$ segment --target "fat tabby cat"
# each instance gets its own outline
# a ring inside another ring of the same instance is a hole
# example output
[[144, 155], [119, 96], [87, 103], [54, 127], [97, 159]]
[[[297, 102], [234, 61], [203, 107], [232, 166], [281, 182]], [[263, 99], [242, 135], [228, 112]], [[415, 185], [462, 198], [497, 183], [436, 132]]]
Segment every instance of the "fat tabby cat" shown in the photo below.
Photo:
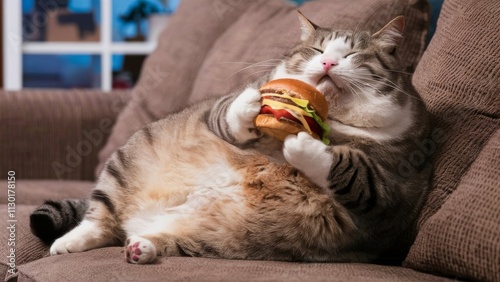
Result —
[[[429, 130], [425, 105], [412, 87], [408, 75], [401, 69], [396, 50], [403, 37], [404, 19], [398, 16], [374, 34], [364, 31], [342, 31], [319, 27], [299, 13], [301, 28], [300, 42], [263, 78], [235, 93], [200, 103], [149, 125], [134, 134], [129, 141], [108, 159], [89, 200], [50, 201], [38, 208], [31, 216], [32, 231], [46, 241], [51, 242], [50, 255], [80, 252], [112, 245], [124, 245], [127, 262], [142, 264], [152, 263], [158, 256], [186, 256], [256, 260], [370, 262], [403, 254], [413, 239], [415, 221], [427, 193], [431, 168], [426, 159], [412, 159], [420, 148], [415, 140], [425, 140]], [[283, 143], [264, 136], [254, 129], [252, 121], [259, 112], [261, 106], [258, 88], [266, 81], [280, 78], [296, 78], [317, 87], [325, 96], [329, 104], [330, 146], [304, 133], [288, 136]]]

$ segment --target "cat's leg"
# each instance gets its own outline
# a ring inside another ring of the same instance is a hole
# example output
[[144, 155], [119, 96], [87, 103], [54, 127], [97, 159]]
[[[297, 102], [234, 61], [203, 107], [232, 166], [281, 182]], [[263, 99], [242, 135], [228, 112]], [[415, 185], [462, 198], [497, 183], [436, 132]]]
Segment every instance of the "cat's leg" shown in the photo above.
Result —
[[137, 236], [131, 236], [126, 240], [125, 247], [125, 255], [128, 262], [138, 264], [148, 264], [154, 262], [157, 256], [164, 256], [168, 257], [171, 256], [194, 255], [187, 249], [192, 250], [195, 244], [189, 240], [185, 238], [182, 240], [178, 237], [174, 235], [166, 233], [161, 233], [159, 234], [152, 234]]
[[[147, 264], [152, 263], [156, 260], [157, 256], [162, 256], [166, 257], [179, 256], [205, 257], [220, 258], [222, 252], [209, 241], [198, 238], [202, 236], [208, 237], [206, 233], [202, 234], [189, 233], [181, 235], [176, 235], [169, 233], [159, 233], [157, 234], [150, 234], [138, 236], [131, 236], [126, 240], [125, 249], [125, 255], [128, 262], [136, 264]], [[211, 238], [218, 238], [217, 235]]]
[[333, 161], [333, 155], [328, 152], [328, 146], [304, 132], [301, 132], [296, 135], [290, 135], [285, 139], [283, 149], [283, 154], [288, 163], [301, 171], [312, 181], [319, 186], [325, 189], [329, 188], [329, 181], [328, 179]]
[[[220, 216], [224, 209], [210, 209], [211, 205], [207, 206], [199, 203], [206, 200], [203, 195], [199, 198], [192, 197], [193, 204], [187, 203], [175, 208], [178, 213], [171, 213], [160, 215], [154, 218], [150, 218], [147, 222], [133, 218], [123, 225], [128, 234], [125, 246], [125, 255], [128, 262], [138, 264], [148, 264], [154, 262], [157, 256], [190, 256], [199, 257], [199, 256], [216, 258], [221, 256], [224, 251], [221, 249], [229, 247], [224, 244], [214, 245], [214, 243], [225, 239], [224, 233], [225, 227], [217, 220], [212, 220], [213, 214]], [[235, 213], [231, 211], [231, 217], [235, 217]], [[213, 211], [212, 215], [208, 216], [209, 211]], [[136, 229], [138, 225], [141, 229]], [[199, 207], [203, 207], [200, 211]]]
[[[84, 218], [80, 224], [57, 240], [51, 245], [50, 254], [54, 255], [70, 253], [81, 252], [101, 247], [112, 245], [120, 240], [117, 229], [117, 224], [113, 214], [110, 212], [109, 207], [101, 202], [94, 200], [90, 200], [89, 208]], [[105, 193], [100, 196], [104, 197]], [[96, 190], [94, 190], [93, 195], [94, 195]]]
[[50, 249], [50, 254], [55, 255], [69, 253], [81, 252], [109, 245], [113, 242], [112, 238], [105, 237], [102, 228], [98, 222], [93, 220], [84, 219], [80, 224], [62, 237], [56, 240], [52, 245]]
[[[177, 242], [179, 242], [179, 230], [189, 230], [195, 226], [193, 219], [186, 215], [194, 212], [187, 205], [182, 205], [177, 207], [182, 214], [172, 213], [160, 215], [147, 219], [139, 217], [130, 219], [123, 225], [128, 234], [125, 244], [125, 252], [126, 258], [130, 263], [141, 264], [146, 264], [154, 262], [155, 258], [160, 255], [165, 256], [181, 256]], [[186, 222], [193, 223], [186, 226]]]

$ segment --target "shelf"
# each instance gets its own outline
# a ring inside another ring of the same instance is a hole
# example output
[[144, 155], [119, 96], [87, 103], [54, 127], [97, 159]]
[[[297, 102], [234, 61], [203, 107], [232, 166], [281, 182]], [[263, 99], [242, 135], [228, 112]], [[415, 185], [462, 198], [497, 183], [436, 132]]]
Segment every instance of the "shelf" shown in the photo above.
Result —
[[24, 43], [22, 47], [23, 53], [28, 54], [102, 54], [108, 52], [122, 54], [128, 54], [147, 55], [156, 49], [156, 43], [152, 42], [120, 42], [112, 43], [108, 46], [105, 45], [98, 42], [93, 43], [81, 42], [41, 42], [43, 43], [35, 42], [30, 43]]

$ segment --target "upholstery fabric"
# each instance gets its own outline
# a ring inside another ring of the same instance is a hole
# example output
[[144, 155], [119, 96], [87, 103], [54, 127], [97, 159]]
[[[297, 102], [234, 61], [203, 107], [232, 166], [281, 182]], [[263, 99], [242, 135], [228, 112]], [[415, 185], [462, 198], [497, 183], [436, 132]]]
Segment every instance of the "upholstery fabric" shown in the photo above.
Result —
[[[29, 225], [29, 216], [33, 210], [47, 199], [51, 199], [55, 200], [71, 198], [81, 198], [88, 197], [90, 191], [94, 186], [94, 182], [84, 181], [69, 181], [47, 180], [16, 180], [16, 208], [15, 212], [16, 226], [16, 236], [15, 240], [16, 244], [16, 266], [48, 256], [48, 249], [49, 247], [31, 233]], [[7, 193], [0, 193], [0, 227], [2, 231], [0, 235], [1, 242], [8, 242], [10, 232], [7, 232]], [[8, 268], [8, 248], [5, 246], [0, 249], [0, 279], [6, 276]]]
[[469, 168], [489, 138], [500, 126], [500, 55], [500, 30], [496, 27], [500, 26], [500, 1], [450, 0], [445, 2], [438, 24], [438, 30], [421, 60], [413, 77], [413, 83], [425, 101], [429, 110], [434, 116], [434, 126], [433, 143], [434, 159], [435, 172], [433, 176], [434, 186], [420, 219], [420, 225], [439, 209], [448, 196], [455, 190], [462, 176]]
[[[174, 257], [160, 259], [157, 264], [145, 265], [134, 265], [127, 263], [121, 247], [108, 248], [92, 250], [87, 252], [49, 257], [20, 266], [18, 280], [24, 281], [65, 281], [222, 281], [379, 281], [452, 281], [445, 278], [418, 272], [400, 267], [396, 267], [364, 264], [353, 264], [331, 263], [327, 264], [315, 263], [292, 263], [265, 261], [224, 260], [200, 258]], [[97, 268], [105, 271], [95, 271]]]
[[6, 244], [8, 241], [10, 233], [7, 228], [10, 223], [7, 222], [7, 205], [1, 203], [0, 208], [2, 211], [0, 214], [0, 228], [2, 228], [2, 232], [0, 232], [0, 237], [4, 245], [0, 250], [0, 279], [3, 279], [9, 275], [8, 271], [9, 267], [10, 259], [8, 256], [10, 255], [9, 248], [14, 247], [15, 249], [15, 265], [18, 266], [28, 262], [36, 260], [49, 255], [48, 250], [49, 247], [31, 233], [29, 225], [29, 215], [37, 206], [21, 205], [16, 206], [16, 217], [17, 221], [15, 224], [15, 246], [7, 246]]
[[97, 163], [97, 154], [106, 141], [116, 117], [123, 107], [128, 98], [127, 92], [119, 92], [105, 93], [98, 91], [87, 91], [74, 90], [66, 91], [44, 90], [26, 90], [19, 92], [12, 92], [0, 91], [0, 119], [2, 123], [0, 130], [0, 179], [6, 179], [8, 170], [16, 171], [16, 178], [31, 179], [71, 179], [90, 180], [95, 179], [94, 170]]
[[500, 171], [498, 160], [498, 133], [494, 135], [500, 129], [500, 55], [500, 1], [446, 0], [438, 22], [438, 29], [416, 70], [413, 80], [415, 86], [423, 97], [435, 119], [435, 131], [432, 145], [428, 145], [428, 150], [434, 152], [434, 163], [433, 188], [424, 207], [419, 220], [419, 234], [406, 260], [406, 265], [421, 270], [427, 270], [481, 280], [499, 280], [499, 216], [498, 212], [500, 187], [498, 175]]
[[[297, 7], [282, 0], [259, 0], [207, 1], [183, 0], [178, 10], [161, 36], [158, 49], [147, 60], [138, 84], [133, 91], [132, 98], [120, 116], [106, 145], [99, 155], [100, 164], [96, 171], [98, 173], [106, 159], [130, 137], [133, 133], [147, 124], [206, 98], [228, 94], [241, 88], [271, 69], [277, 63], [271, 59], [279, 59], [299, 42], [300, 29], [296, 11]], [[411, 0], [402, 2], [398, 0], [362, 0], [356, 1], [343, 0], [339, 1], [311, 1], [299, 7], [301, 11], [318, 25], [340, 29], [361, 29], [375, 32], [398, 15], [406, 15], [406, 35], [398, 54], [402, 59], [408, 71], [412, 71], [423, 52], [428, 25], [429, 9], [427, 0]], [[258, 66], [251, 64], [261, 62]]]
[[[76, 199], [90, 196], [90, 190], [94, 188], [95, 183], [91, 181], [74, 181], [70, 180], [62, 181], [53, 179], [51, 180], [34, 180], [18, 179], [16, 182], [16, 205], [40, 205], [47, 199], [56, 200], [67, 199], [72, 198]], [[7, 204], [7, 193], [0, 193], [0, 204]]]
[[468, 171], [463, 177], [457, 188], [446, 201], [438, 212], [429, 218], [422, 228], [410, 253], [406, 265], [421, 271], [431, 272], [480, 281], [500, 281], [500, 143], [500, 130], [497, 130], [486, 145]]

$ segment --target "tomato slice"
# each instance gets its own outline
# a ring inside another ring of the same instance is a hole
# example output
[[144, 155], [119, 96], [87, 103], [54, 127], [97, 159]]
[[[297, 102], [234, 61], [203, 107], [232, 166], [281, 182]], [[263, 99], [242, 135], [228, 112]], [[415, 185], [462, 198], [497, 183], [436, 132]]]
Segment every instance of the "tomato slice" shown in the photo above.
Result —
[[[278, 121], [282, 118], [301, 124], [301, 122], [286, 110], [284, 109], [274, 109], [267, 105], [266, 105], [261, 108], [260, 114], [272, 114]], [[318, 136], [322, 136], [322, 130], [321, 128], [312, 117], [304, 116], [304, 117], [310, 128], [312, 132], [316, 133]]]
[[297, 123], [302, 123], [297, 119], [285, 109], [274, 109], [267, 105], [266, 105], [262, 107], [260, 113], [263, 114], [272, 114], [278, 120], [282, 118], [289, 119], [287, 120], [293, 121]]
[[321, 139], [322, 136], [322, 132], [323, 132], [321, 127], [313, 118], [306, 116], [304, 116], [304, 117], [308, 124], [312, 132], [316, 133]]

